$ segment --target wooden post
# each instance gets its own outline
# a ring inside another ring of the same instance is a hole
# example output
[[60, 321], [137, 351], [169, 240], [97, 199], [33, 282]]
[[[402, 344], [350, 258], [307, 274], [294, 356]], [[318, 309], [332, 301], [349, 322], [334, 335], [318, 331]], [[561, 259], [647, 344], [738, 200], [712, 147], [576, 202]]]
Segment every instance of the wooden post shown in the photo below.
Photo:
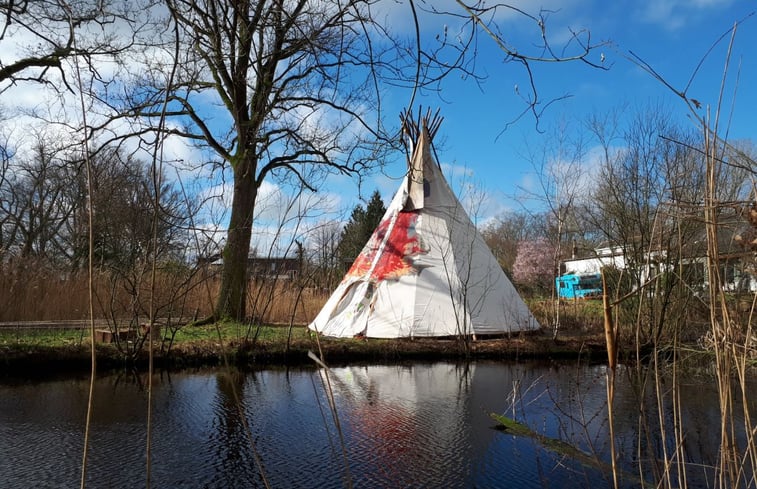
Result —
[[601, 273], [603, 293], [603, 309], [604, 325], [606, 344], [608, 356], [608, 365], [614, 372], [617, 362], [617, 353], [616, 336], [612, 322], [611, 306], [609, 301], [605, 273], [603, 269]]
[[608, 357], [607, 386], [607, 395], [608, 421], [610, 433], [610, 441], [611, 461], [613, 480], [613, 486], [615, 489], [619, 488], [617, 458], [615, 445], [614, 414], [614, 388], [617, 359], [617, 354], [616, 335], [612, 320], [611, 305], [608, 296], [608, 291], [604, 269], [601, 269], [604, 327]]

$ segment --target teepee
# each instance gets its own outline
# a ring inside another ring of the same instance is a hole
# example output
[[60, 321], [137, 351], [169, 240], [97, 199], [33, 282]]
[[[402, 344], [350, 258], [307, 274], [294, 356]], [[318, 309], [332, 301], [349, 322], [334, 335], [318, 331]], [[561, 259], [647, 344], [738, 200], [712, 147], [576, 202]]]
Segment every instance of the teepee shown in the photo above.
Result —
[[437, 337], [468, 335], [496, 335], [519, 331], [539, 329], [539, 325], [508, 279], [449, 186], [432, 155], [430, 144], [440, 122], [437, 117], [430, 121], [428, 115], [421, 121], [421, 128], [405, 119], [405, 128], [414, 144], [409, 171], [377, 228], [335, 291], [308, 328], [326, 336], [341, 337], [363, 336], [372, 338]]

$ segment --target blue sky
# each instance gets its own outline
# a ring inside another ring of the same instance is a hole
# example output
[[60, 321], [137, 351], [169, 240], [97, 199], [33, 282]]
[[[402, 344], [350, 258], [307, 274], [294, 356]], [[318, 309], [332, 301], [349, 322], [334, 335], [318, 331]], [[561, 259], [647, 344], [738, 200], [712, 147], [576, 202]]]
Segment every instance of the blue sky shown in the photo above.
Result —
[[[582, 120], [591, 113], [608, 111], [627, 104], [629, 111], [649, 103], [662, 103], [686, 124], [688, 111], [683, 103], [662, 84], [629, 60], [631, 51], [649, 64], [675, 88], [683, 89], [689, 82], [698, 64], [721, 35], [757, 8], [757, 2], [729, 0], [652, 0], [607, 2], [592, 0], [547, 1], [543, 2], [521, 1], [513, 3], [536, 16], [540, 5], [549, 10], [547, 28], [554, 46], [559, 48], [570, 30], [590, 30], [592, 43], [608, 42], [593, 53], [591, 60], [608, 68], [602, 71], [577, 62], [532, 64], [535, 81], [542, 101], [569, 95], [567, 99], [551, 104], [539, 121], [540, 134], [533, 116], [527, 115], [514, 124], [507, 125], [525, 108], [514, 87], [523, 93], [528, 85], [524, 70], [515, 63], [503, 64], [504, 54], [487, 37], [481, 37], [476, 64], [487, 79], [480, 85], [452, 74], [442, 85], [442, 97], [428, 96], [416, 99], [416, 103], [440, 109], [445, 119], [438, 136], [440, 160], [453, 187], [460, 189], [460, 174], [486, 194], [486, 202], [478, 214], [479, 222], [485, 222], [506, 210], [536, 204], [512, 197], [532, 185], [534, 169], [525, 154], [532, 149], [548, 143], [549, 129], [560, 121], [567, 121], [568, 127], [579, 128]], [[753, 138], [757, 127], [757, 25], [757, 15], [744, 20], [737, 31], [729, 73], [726, 106], [731, 104], [737, 71], [740, 71], [730, 133], [732, 138]], [[699, 69], [687, 93], [706, 106], [716, 106], [729, 40], [729, 36], [717, 44]], [[522, 51], [539, 41], [536, 26], [522, 16], [502, 17], [499, 22], [511, 45]], [[386, 203], [391, 198], [404, 171], [404, 162], [400, 161], [363, 182], [363, 197], [367, 199], [374, 188], [379, 188]], [[392, 8], [392, 25], [397, 29], [413, 29], [407, 2], [398, 2]], [[358, 202], [354, 186], [340, 178], [331, 181], [347, 208]], [[430, 42], [444, 27], [442, 21], [421, 15], [423, 37]], [[408, 105], [410, 90], [393, 90], [390, 99], [399, 109]], [[434, 4], [455, 10], [455, 1], [443, 1]]]
[[[482, 35], [477, 46], [476, 67], [487, 78], [480, 84], [452, 73], [442, 84], [440, 94], [416, 95], [415, 106], [440, 108], [444, 121], [437, 136], [437, 152], [445, 175], [478, 226], [484, 226], [508, 210], [538, 210], [542, 203], [525, 195], [539, 193], [534, 166], [527, 155], [551, 143], [551, 128], [560, 124], [580, 133], [582, 121], [590, 114], [612, 111], [626, 105], [629, 118], [637, 108], [659, 103], [685, 124], [691, 124], [685, 104], [660, 82], [628, 59], [632, 52], [647, 63], [677, 90], [686, 87], [706, 53], [724, 33], [757, 9], [757, 2], [742, 0], [656, 0], [604, 2], [597, 0], [522, 0], [511, 3], [535, 16], [542, 5], [547, 11], [547, 31], [554, 48], [560, 49], [572, 31], [588, 30], [593, 44], [606, 43], [591, 54], [590, 60], [608, 69], [597, 69], [580, 62], [562, 63], [535, 63], [531, 65], [539, 96], [544, 101], [569, 96], [549, 106], [537, 122], [530, 114], [509, 125], [525, 107], [521, 96], [529, 90], [526, 72], [517, 63], [502, 63], [505, 56], [492, 40]], [[396, 160], [363, 180], [359, 194], [356, 177], [332, 176], [319, 186], [319, 193], [307, 196], [313, 216], [305, 224], [296, 219], [297, 229], [281, 229], [282, 210], [290, 200], [271, 184], [260, 193], [269, 196], [269, 205], [258, 205], [258, 216], [254, 228], [253, 245], [265, 253], [274, 234], [284, 238], [273, 254], [291, 253], [291, 237], [298, 233], [311, 248], [317, 242], [308, 231], [330, 222], [346, 220], [355, 204], [366, 202], [377, 188], [388, 205], [406, 171], [405, 157], [399, 154]], [[744, 21], [738, 28], [727, 84], [726, 107], [731, 107], [737, 71], [739, 78], [730, 131], [731, 138], [753, 138], [757, 127], [757, 69], [757, 14]], [[713, 48], [697, 72], [687, 93], [702, 103], [704, 108], [716, 106], [730, 36], [726, 36]], [[520, 15], [504, 15], [497, 19], [501, 30], [508, 33], [507, 41], [521, 52], [540, 41], [537, 26]], [[411, 13], [406, 0], [386, 0], [381, 5], [395, 32], [414, 35]], [[449, 35], [456, 33], [453, 19], [419, 13], [423, 41], [432, 43], [446, 28]], [[384, 107], [393, 118], [409, 105], [412, 90], [387, 88]], [[433, 0], [434, 7], [460, 12], [454, 0]], [[595, 162], [590, 140], [583, 163], [589, 173]]]
[[[753, 139], [757, 128], [757, 23], [756, 0], [624, 0], [611, 2], [595, 0], [514, 0], [511, 4], [535, 16], [543, 9], [550, 43], [559, 50], [574, 31], [589, 31], [593, 44], [606, 43], [592, 52], [589, 59], [608, 69], [597, 69], [580, 62], [560, 63], [532, 63], [533, 76], [542, 101], [568, 96], [548, 107], [538, 122], [528, 114], [514, 124], [508, 125], [525, 107], [521, 96], [529, 91], [526, 73], [518, 63], [504, 63], [505, 55], [485, 33], [480, 33], [475, 62], [478, 74], [486, 78], [480, 84], [455, 72], [442, 82], [440, 94], [428, 93], [415, 99], [415, 104], [440, 110], [444, 120], [436, 140], [441, 165], [454, 190], [465, 193], [472, 188], [478, 207], [472, 214], [478, 225], [483, 225], [510, 209], [537, 208], [539, 202], [522, 198], [524, 189], [536, 192], [533, 164], [526, 155], [550, 144], [554, 125], [563, 124], [571, 131], [580, 132], [582, 121], [591, 113], [605, 113], [626, 105], [630, 116], [637, 107], [660, 103], [683, 123], [687, 123], [687, 108], [669, 89], [628, 59], [633, 51], [678, 90], [686, 87], [705, 54], [736, 21], [743, 20], [735, 38], [724, 106], [731, 110], [730, 138]], [[254, 243], [265, 249], [272, 233], [299, 236], [320, 223], [345, 220], [353, 207], [377, 189], [388, 204], [406, 171], [404, 156], [397, 155], [397, 160], [363, 179], [360, 196], [356, 178], [332, 176], [319, 186], [319, 192], [292, 200], [275, 182], [266, 182], [260, 193]], [[702, 111], [716, 106], [729, 40], [728, 36], [713, 47], [693, 80], [687, 94], [704, 104]], [[199, 225], [216, 231], [219, 240], [228, 218], [230, 181], [220, 182], [217, 175], [203, 180], [202, 169], [179, 168], [176, 174], [197, 178], [202, 196], [216, 194]], [[508, 44], [520, 52], [531, 51], [540, 40], [536, 22], [507, 10], [495, 19]], [[408, 0], [381, 0], [375, 8], [397, 35], [415, 36]], [[18, 105], [22, 113], [56, 105], [45, 101], [37, 84], [20, 84], [4, 92], [1, 106]], [[457, 19], [418, 12], [424, 47], [428, 49], [446, 29], [449, 37], [458, 33]], [[387, 87], [383, 103], [388, 115], [395, 118], [410, 102], [412, 90]], [[194, 148], [174, 137], [166, 140], [166, 157], [178, 161], [203, 161]], [[419, 9], [432, 4], [437, 9], [462, 13], [455, 0], [415, 0]], [[309, 211], [308, 223], [289, 220], [285, 212], [289, 204]], [[0, 56], [12, 58], [13, 43], [9, 39], [0, 46]], [[78, 114], [78, 101], [71, 95], [67, 114]], [[594, 163], [589, 140], [584, 165], [590, 169]], [[22, 119], [15, 120], [14, 135], [23, 139]], [[104, 72], [115, 67], [105, 64], [100, 68]], [[738, 73], [738, 90], [733, 98]]]

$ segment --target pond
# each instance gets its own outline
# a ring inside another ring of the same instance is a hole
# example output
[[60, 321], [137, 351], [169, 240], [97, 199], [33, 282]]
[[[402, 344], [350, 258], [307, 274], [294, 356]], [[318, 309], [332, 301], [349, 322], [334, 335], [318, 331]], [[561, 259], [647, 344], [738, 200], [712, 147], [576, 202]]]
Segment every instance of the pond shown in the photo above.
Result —
[[[489, 487], [520, 488], [610, 486], [606, 385], [605, 367], [573, 363], [562, 364], [477, 362], [469, 364], [366, 365], [332, 368], [328, 376], [316, 369], [263, 370], [244, 373], [209, 370], [154, 374], [150, 454], [152, 487], [191, 488], [265, 487], [263, 476], [273, 488], [409, 487], [450, 488]], [[89, 379], [68, 377], [45, 381], [0, 380], [0, 487], [70, 488], [79, 486]], [[107, 375], [96, 380], [87, 469], [87, 487], [146, 487], [147, 393], [145, 375]], [[667, 447], [657, 428], [640, 428], [640, 390], [630, 376], [620, 375], [616, 389], [615, 414], [616, 445], [624, 487], [639, 487], [639, 462], [649, 479]], [[717, 394], [713, 380], [692, 378], [677, 384], [686, 402], [682, 412], [687, 428], [685, 443], [687, 462], [699, 468], [686, 480], [689, 487], [707, 487], [718, 456], [719, 420]], [[497, 430], [489, 412], [503, 413], [529, 426], [535, 436], [518, 436]], [[549, 441], [557, 438], [589, 455], [590, 464]], [[647, 425], [656, 426], [671, 415], [664, 403], [661, 416], [650, 410]], [[330, 409], [329, 385], [335, 409]]]

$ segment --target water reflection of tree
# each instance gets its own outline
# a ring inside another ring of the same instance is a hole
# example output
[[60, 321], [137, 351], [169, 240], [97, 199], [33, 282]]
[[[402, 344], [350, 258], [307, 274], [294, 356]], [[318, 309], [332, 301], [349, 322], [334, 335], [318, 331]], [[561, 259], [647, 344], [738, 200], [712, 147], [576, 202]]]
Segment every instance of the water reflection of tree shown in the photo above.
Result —
[[246, 431], [248, 424], [239, 417], [245, 411], [244, 397], [248, 374], [254, 377], [254, 373], [244, 373], [237, 370], [226, 370], [216, 374], [216, 394], [213, 404], [215, 415], [213, 420], [211, 440], [210, 445], [214, 451], [214, 467], [216, 475], [213, 479], [225, 487], [257, 487], [260, 483], [260, 479], [255, 469], [255, 464], [251, 454], [250, 440]]

